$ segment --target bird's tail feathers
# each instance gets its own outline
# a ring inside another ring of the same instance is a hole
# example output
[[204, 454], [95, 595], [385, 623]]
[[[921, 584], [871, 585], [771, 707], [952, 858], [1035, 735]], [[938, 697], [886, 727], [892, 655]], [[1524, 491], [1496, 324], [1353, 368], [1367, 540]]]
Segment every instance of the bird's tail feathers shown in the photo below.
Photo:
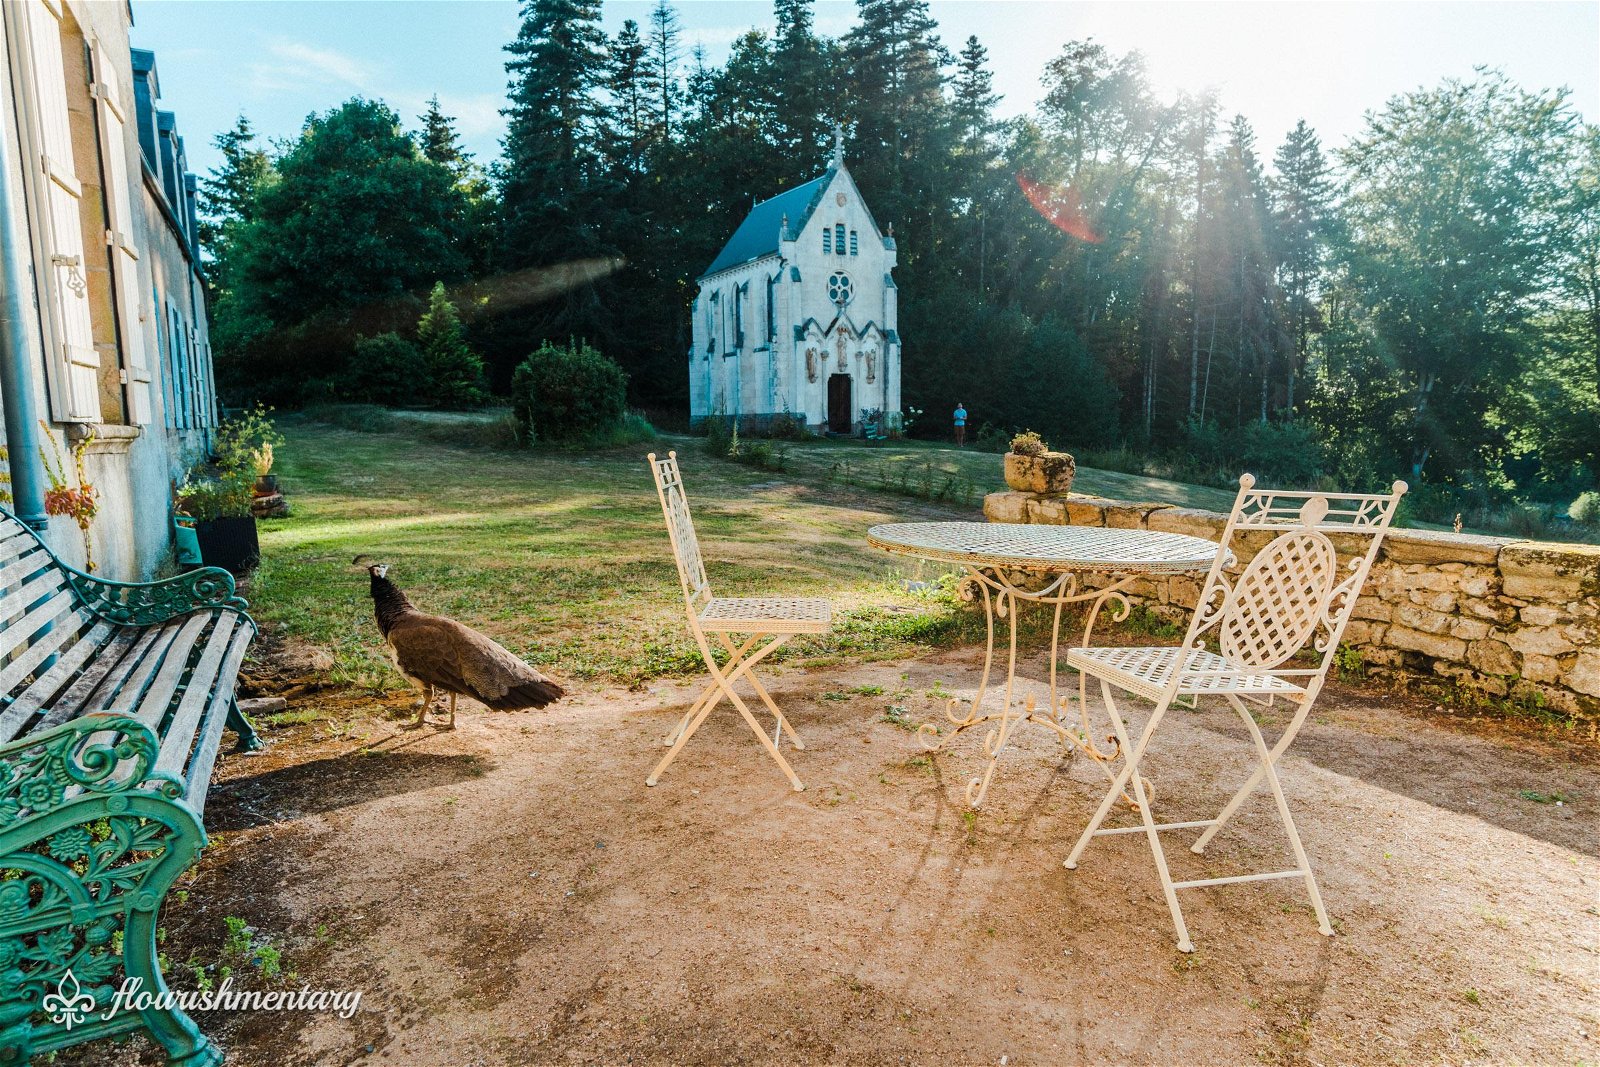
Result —
[[512, 688], [497, 700], [486, 702], [487, 706], [495, 710], [509, 711], [530, 708], [541, 709], [565, 696], [565, 689], [547, 678], [521, 684]]

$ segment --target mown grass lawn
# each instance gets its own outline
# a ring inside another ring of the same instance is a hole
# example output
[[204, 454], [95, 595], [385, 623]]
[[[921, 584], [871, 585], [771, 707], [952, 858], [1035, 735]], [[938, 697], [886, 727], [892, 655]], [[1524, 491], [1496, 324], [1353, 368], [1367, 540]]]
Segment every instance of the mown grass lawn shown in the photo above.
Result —
[[966, 615], [948, 595], [906, 594], [902, 578], [935, 572], [865, 547], [867, 526], [903, 518], [977, 517], [970, 513], [778, 476], [708, 457], [688, 438], [585, 454], [458, 447], [410, 434], [360, 432], [289, 418], [278, 470], [294, 516], [262, 523], [263, 562], [247, 590], [257, 616], [290, 637], [324, 648], [335, 657], [334, 681], [388, 689], [401, 684], [382, 654], [364, 574], [351, 560], [362, 552], [393, 566], [391, 576], [423, 610], [446, 614], [482, 629], [531, 661], [564, 676], [631, 683], [699, 669], [683, 624], [681, 595], [645, 453], [679, 449], [711, 579], [718, 591], [830, 596], [835, 600], [837, 627], [831, 638], [794, 644], [795, 654], [812, 657], [901, 655], [918, 645], [959, 640]]
[[[786, 445], [786, 470], [771, 473], [707, 456], [698, 439], [665, 437], [656, 442], [585, 453], [484, 447], [484, 421], [382, 416], [368, 433], [302, 417], [286, 419], [278, 470], [294, 514], [262, 524], [263, 563], [247, 590], [257, 616], [289, 637], [324, 649], [334, 656], [333, 681], [386, 690], [401, 685], [382, 652], [363, 571], [351, 564], [358, 553], [393, 565], [392, 576], [423, 610], [450, 615], [487, 632], [530, 661], [565, 677], [637, 684], [659, 676], [699, 672], [698, 657], [683, 627], [681, 595], [645, 454], [678, 449], [713, 585], [725, 595], [761, 593], [826, 596], [835, 602], [836, 630], [830, 637], [794, 642], [785, 653], [815, 661], [899, 656], [981, 638], [981, 620], [943, 587], [908, 594], [905, 579], [936, 579], [946, 570], [868, 549], [863, 534], [875, 522], [981, 517], [973, 502], [1002, 485], [999, 456], [914, 444], [874, 448], [824, 441]], [[1078, 486], [1088, 492], [1207, 506], [1224, 493], [1145, 478], [1084, 469]], [[877, 473], [898, 465], [937, 470], [971, 483], [965, 507], [875, 491]], [[857, 485], [841, 484], [839, 465], [846, 465]]]

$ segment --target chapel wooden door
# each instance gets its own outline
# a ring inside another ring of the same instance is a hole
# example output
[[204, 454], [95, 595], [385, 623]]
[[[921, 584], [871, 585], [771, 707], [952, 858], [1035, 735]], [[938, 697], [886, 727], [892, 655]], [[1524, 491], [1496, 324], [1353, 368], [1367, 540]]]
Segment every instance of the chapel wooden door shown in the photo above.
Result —
[[853, 423], [852, 394], [852, 380], [849, 374], [832, 374], [828, 380], [828, 428], [831, 433], [850, 434]]

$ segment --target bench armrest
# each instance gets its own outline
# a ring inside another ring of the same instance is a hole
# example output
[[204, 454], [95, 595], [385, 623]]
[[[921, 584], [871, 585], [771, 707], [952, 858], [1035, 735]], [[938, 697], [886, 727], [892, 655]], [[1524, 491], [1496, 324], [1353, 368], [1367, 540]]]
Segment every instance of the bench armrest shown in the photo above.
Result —
[[101, 618], [116, 624], [142, 626], [158, 624], [201, 608], [224, 607], [244, 612], [248, 607], [247, 601], [236, 595], [234, 578], [227, 570], [216, 567], [203, 567], [160, 581], [145, 583], [126, 583], [97, 577], [63, 564], [69, 582], [84, 605]]
[[128, 716], [115, 713], [87, 714], [45, 731], [27, 735], [0, 746], [0, 828], [15, 821], [21, 811], [40, 816], [63, 804], [69, 790], [80, 789], [88, 793], [107, 794], [154, 788], [170, 800], [183, 796], [183, 784], [169, 775], [152, 773], [159, 754], [159, 742], [148, 727]]

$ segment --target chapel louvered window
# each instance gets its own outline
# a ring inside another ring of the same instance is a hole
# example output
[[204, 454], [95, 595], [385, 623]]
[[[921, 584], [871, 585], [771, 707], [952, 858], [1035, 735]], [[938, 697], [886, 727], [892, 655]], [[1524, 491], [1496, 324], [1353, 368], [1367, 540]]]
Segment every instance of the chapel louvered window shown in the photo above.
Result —
[[822, 250], [825, 255], [832, 254], [832, 229], [825, 227], [822, 232]]
[[858, 234], [856, 230], [849, 231], [849, 253], [852, 257], [858, 255]]
[[837, 254], [842, 256], [846, 254], [845, 233], [845, 227], [843, 223], [837, 223], [835, 229], [835, 249]]

